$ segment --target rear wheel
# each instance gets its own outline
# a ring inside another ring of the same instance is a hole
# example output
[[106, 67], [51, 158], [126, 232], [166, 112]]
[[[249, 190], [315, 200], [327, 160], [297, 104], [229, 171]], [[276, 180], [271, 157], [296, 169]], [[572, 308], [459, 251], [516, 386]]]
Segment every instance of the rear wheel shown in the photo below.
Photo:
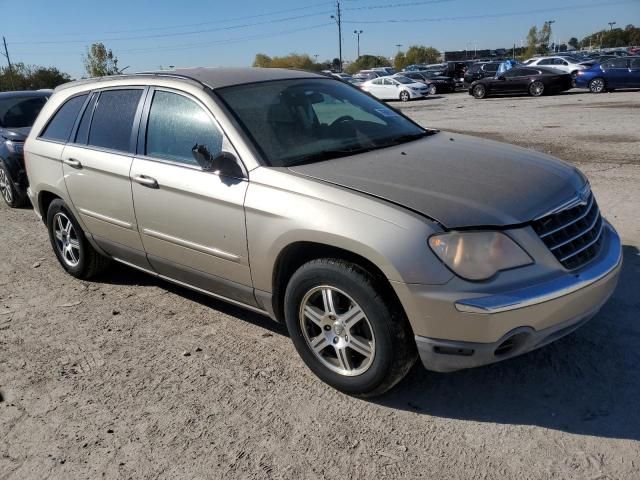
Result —
[[600, 77], [598, 77], [591, 80], [588, 85], [589, 89], [592, 93], [601, 93], [605, 91], [606, 87], [606, 85], [604, 79]]
[[290, 335], [296, 349], [307, 366], [321, 379], [333, 387], [348, 394], [366, 397], [380, 395], [392, 387], [404, 377], [417, 358], [416, 347], [407, 321], [402, 312], [392, 307], [372, 277], [358, 266], [337, 259], [319, 259], [305, 264], [292, 276], [285, 293], [285, 318]]
[[544, 84], [540, 81], [534, 81], [529, 87], [529, 92], [531, 96], [538, 97], [542, 95], [543, 95], [545, 88], [544, 89]]
[[472, 92], [473, 96], [477, 99], [481, 99], [485, 98], [486, 94], [486, 89], [483, 84], [478, 84], [473, 87]]
[[103, 270], [108, 265], [109, 260], [97, 252], [88, 241], [77, 221], [62, 200], [56, 199], [51, 202], [47, 214], [47, 225], [51, 244], [58, 260], [62, 266], [68, 273], [77, 278], [88, 279]]
[[408, 92], [404, 91], [402, 91], [399, 97], [402, 102], [406, 102], [410, 100], [410, 96]]
[[12, 208], [18, 208], [26, 205], [27, 201], [26, 195], [19, 192], [12, 180], [10, 175], [4, 164], [0, 161], [0, 195], [8, 206]]

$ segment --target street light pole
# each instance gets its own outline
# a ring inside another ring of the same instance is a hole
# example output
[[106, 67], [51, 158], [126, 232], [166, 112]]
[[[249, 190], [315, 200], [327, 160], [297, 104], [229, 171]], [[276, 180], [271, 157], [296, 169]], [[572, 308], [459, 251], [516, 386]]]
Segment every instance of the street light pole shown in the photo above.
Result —
[[610, 30], [611, 32], [613, 28], [613, 24], [614, 25], [618, 22], [613, 21], [612, 22], [608, 22], [608, 25], [610, 26]]
[[549, 48], [549, 46], [548, 44], [551, 39], [551, 25], [557, 21], [554, 20], [549, 20], [545, 23], [547, 23], [549, 29], [548, 34], [549, 32], [549, 36], [547, 40], [547, 52]]
[[357, 36], [357, 58], [360, 58], [360, 36], [363, 32], [363, 30], [354, 30], [354, 34], [358, 35]]
[[336, 14], [331, 16], [336, 22], [338, 27], [339, 53], [339, 71], [342, 72], [343, 59], [342, 58], [342, 45], [341, 22], [341, 13], [340, 0], [336, 0]]

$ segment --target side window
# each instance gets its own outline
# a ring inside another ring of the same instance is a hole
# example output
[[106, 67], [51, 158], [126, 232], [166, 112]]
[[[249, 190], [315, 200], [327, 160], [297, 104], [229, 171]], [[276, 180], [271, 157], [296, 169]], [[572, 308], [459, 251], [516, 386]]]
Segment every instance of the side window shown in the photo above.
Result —
[[544, 59], [540, 61], [539, 60], [538, 65], [553, 65], [554, 63], [554, 59]]
[[372, 81], [372, 83], [376, 85], [381, 85], [383, 83], [383, 79], [382, 78], [378, 78]]
[[87, 98], [87, 94], [74, 97], [68, 100], [55, 114], [46, 127], [41, 135], [42, 138], [64, 142], [68, 141], [74, 124], [82, 106]]
[[146, 136], [145, 155], [191, 165], [198, 165], [192, 154], [193, 147], [197, 144], [206, 145], [211, 154], [215, 156], [222, 151], [223, 135], [213, 122], [207, 113], [195, 102], [179, 94], [158, 90], [154, 94], [149, 114]]
[[493, 73], [497, 72], [498, 68], [498, 65], [496, 64], [487, 64], [485, 65], [484, 65], [483, 69], [488, 72]]
[[142, 89], [124, 89], [120, 90], [103, 91], [98, 98], [89, 133], [88, 140], [89, 145], [121, 151], [129, 151], [133, 124], [135, 115], [142, 93]]
[[635, 69], [640, 69], [640, 57], [636, 58], [631, 59], [630, 68]]
[[89, 128], [91, 120], [93, 115], [95, 104], [99, 94], [97, 93], [93, 93], [83, 113], [75, 138], [75, 143], [82, 144], [86, 144], [88, 140]]
[[623, 58], [618, 58], [614, 59], [611, 59], [607, 61], [607, 62], [603, 64], [603, 67], [608, 68], [627, 68], [627, 60]]
[[383, 82], [385, 86], [386, 85], [394, 85], [394, 82], [390, 79], [385, 77]]

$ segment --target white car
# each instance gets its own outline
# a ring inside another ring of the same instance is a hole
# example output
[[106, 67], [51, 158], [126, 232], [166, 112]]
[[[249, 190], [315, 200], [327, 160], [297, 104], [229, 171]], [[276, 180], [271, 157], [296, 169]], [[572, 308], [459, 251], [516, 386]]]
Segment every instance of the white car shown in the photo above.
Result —
[[360, 88], [365, 91], [382, 100], [400, 100], [404, 102], [418, 98], [422, 98], [428, 95], [429, 91], [429, 87], [423, 83], [420, 83], [403, 76], [395, 76], [393, 77], [382, 77], [367, 81], [361, 84]]
[[524, 64], [530, 67], [533, 66], [537, 66], [550, 67], [571, 74], [575, 77], [578, 71], [582, 70], [589, 67], [580, 64], [578, 60], [569, 57], [553, 56], [549, 56], [547, 57], [535, 57], [524, 62]]

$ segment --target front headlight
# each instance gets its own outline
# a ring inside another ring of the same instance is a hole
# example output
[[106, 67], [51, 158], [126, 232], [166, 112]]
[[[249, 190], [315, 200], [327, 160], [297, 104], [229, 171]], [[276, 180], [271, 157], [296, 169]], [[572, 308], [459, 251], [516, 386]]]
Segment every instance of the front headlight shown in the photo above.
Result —
[[20, 142], [15, 142], [10, 140], [5, 142], [5, 144], [10, 153], [15, 154], [23, 154], [24, 148], [24, 143]]
[[429, 244], [434, 253], [457, 275], [468, 280], [484, 280], [490, 278], [499, 271], [526, 265], [534, 262], [527, 253], [505, 234], [498, 232], [480, 232], [453, 232], [435, 235], [429, 238]]

